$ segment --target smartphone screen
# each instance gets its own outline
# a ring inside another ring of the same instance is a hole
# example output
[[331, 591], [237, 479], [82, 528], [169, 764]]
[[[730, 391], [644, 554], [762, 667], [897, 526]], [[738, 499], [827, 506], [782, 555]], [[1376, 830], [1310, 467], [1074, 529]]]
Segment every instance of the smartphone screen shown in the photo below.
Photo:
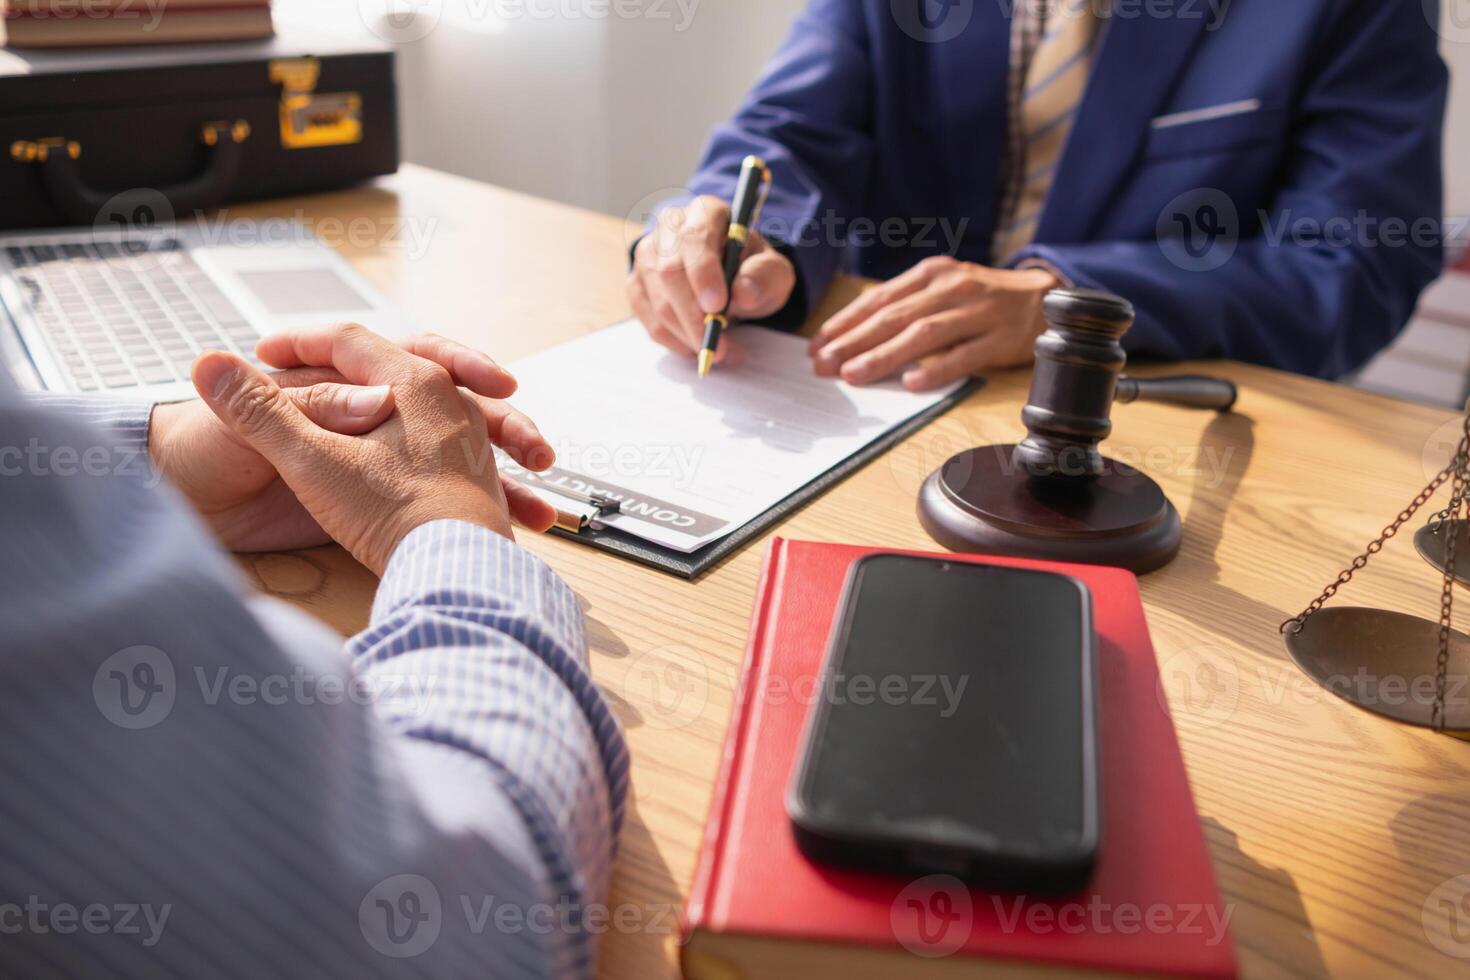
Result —
[[1086, 586], [1065, 576], [1021, 569], [883, 554], [859, 561], [850, 577], [809, 722], [804, 753], [789, 800], [791, 815], [805, 836], [824, 838], [851, 860], [936, 867], [985, 878], [988, 871], [1036, 869], [1041, 887], [1048, 869], [1074, 877], [1089, 870], [1097, 835], [1091, 608]]

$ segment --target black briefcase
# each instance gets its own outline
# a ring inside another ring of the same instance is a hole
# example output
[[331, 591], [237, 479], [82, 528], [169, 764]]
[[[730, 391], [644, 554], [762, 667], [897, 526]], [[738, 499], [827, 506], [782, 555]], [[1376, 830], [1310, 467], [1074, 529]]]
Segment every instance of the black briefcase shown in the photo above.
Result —
[[0, 229], [148, 222], [181, 219], [231, 202], [338, 188], [398, 169], [398, 134], [392, 49], [357, 39], [337, 39], [287, 31], [270, 40], [225, 44], [34, 51], [0, 50]]

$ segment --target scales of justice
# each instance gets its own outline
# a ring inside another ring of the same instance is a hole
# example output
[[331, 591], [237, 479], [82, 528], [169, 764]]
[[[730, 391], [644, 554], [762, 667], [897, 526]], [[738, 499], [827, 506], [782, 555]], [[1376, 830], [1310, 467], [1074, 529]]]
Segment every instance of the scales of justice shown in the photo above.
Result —
[[[954, 551], [1120, 566], [1142, 574], [1161, 568], [1177, 555], [1183, 533], [1179, 514], [1162, 489], [1148, 474], [1104, 456], [1098, 447], [1111, 432], [1111, 409], [1114, 402], [1151, 401], [1224, 412], [1233, 409], [1238, 393], [1230, 381], [1197, 376], [1135, 380], [1121, 374], [1127, 360], [1119, 340], [1133, 324], [1134, 310], [1125, 299], [1094, 290], [1061, 289], [1050, 292], [1042, 303], [1047, 328], [1036, 342], [1034, 378], [1022, 418], [1029, 434], [1018, 443], [976, 447], [952, 457], [927, 479], [917, 501], [920, 521], [934, 540]], [[1353, 704], [1394, 721], [1470, 739], [1470, 638], [1452, 628], [1454, 584], [1470, 585], [1470, 408], [1468, 404], [1458, 448], [1446, 466], [1304, 611], [1280, 625], [1288, 653], [1299, 668], [1320, 685]], [[1446, 484], [1450, 485], [1450, 503], [1414, 535], [1418, 552], [1442, 574], [1438, 621], [1367, 607], [1323, 607]]]

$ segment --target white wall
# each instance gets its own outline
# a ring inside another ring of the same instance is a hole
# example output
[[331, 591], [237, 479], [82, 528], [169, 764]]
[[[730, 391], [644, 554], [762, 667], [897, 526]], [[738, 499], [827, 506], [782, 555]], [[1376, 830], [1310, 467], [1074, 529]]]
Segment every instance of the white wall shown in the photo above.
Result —
[[638, 212], [640, 201], [669, 195], [660, 193], [687, 181], [711, 128], [732, 113], [768, 58], [775, 51], [806, 0], [699, 0], [697, 12], [686, 31], [676, 32], [654, 22], [624, 21], [610, 24], [608, 98], [616, 126], [610, 142], [608, 195], [601, 209], [622, 215]]
[[[304, 21], [339, 31], [368, 29], [398, 43], [405, 159], [520, 190], [619, 215], [629, 214], [640, 201], [684, 183], [711, 126], [732, 111], [806, 0], [276, 0], [281, 22]], [[402, 16], [393, 22], [383, 18], [390, 10]], [[616, 14], [631, 10], [642, 12], [634, 18]]]

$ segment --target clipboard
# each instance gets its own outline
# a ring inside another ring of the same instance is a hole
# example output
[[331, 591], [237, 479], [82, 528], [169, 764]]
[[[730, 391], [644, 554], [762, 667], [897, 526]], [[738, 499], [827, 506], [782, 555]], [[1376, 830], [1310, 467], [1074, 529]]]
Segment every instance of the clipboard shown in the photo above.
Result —
[[972, 379], [941, 400], [891, 429], [856, 453], [849, 456], [732, 533], [695, 551], [686, 553], [667, 548], [611, 527], [590, 525], [577, 532], [556, 526], [548, 532], [688, 580], [695, 579], [816, 497], [830, 489], [889, 449], [916, 433], [984, 386], [984, 379]]

